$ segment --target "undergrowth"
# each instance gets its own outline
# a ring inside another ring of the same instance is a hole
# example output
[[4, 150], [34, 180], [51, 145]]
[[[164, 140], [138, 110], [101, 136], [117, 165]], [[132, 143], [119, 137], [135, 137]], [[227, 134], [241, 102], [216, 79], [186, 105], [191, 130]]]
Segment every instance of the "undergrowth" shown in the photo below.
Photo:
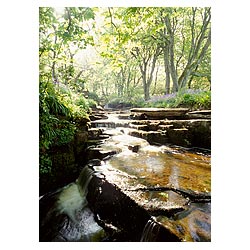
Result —
[[192, 110], [207, 109], [211, 109], [211, 91], [207, 91], [195, 90], [187, 89], [189, 90], [183, 90], [176, 93], [160, 96], [155, 96], [149, 100], [149, 101], [142, 104], [137, 105], [142, 107], [146, 107], [167, 108], [178, 108], [183, 107], [188, 108]]
[[77, 129], [77, 121], [84, 119], [88, 120], [88, 112], [90, 112], [92, 107], [96, 106], [96, 102], [94, 100], [86, 99], [82, 94], [76, 93], [69, 89], [65, 89], [65, 87], [55, 85], [49, 82], [45, 83], [40, 81], [39, 96], [39, 148], [40, 156], [39, 167], [40, 173], [50, 173], [52, 168], [52, 162], [49, 155], [49, 150], [54, 146], [60, 146], [68, 143], [73, 141], [75, 133]]

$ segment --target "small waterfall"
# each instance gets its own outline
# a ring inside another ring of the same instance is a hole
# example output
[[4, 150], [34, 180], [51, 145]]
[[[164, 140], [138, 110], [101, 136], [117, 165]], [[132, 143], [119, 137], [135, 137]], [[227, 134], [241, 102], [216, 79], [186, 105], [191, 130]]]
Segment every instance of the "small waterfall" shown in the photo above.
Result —
[[85, 198], [87, 195], [88, 189], [88, 185], [91, 180], [93, 176], [94, 171], [90, 169], [90, 168], [86, 166], [87, 167], [84, 167], [79, 176], [76, 182], [78, 186], [81, 196]]
[[85, 167], [82, 171], [78, 179], [77, 179], [76, 183], [72, 183], [65, 187], [60, 194], [58, 198], [57, 204], [57, 208], [61, 214], [62, 213], [67, 214], [70, 219], [75, 223], [78, 223], [77, 213], [86, 207], [88, 203], [86, 198], [88, 189], [88, 185], [92, 177], [93, 171], [87, 167]]
[[[101, 239], [105, 237], [105, 233], [103, 228], [98, 225], [94, 218], [94, 215], [87, 205], [88, 203], [86, 198], [88, 191], [88, 185], [92, 178], [93, 170], [86, 166], [83, 169], [75, 183], [72, 183], [63, 188], [59, 194], [56, 202], [52, 210], [48, 213], [47, 222], [49, 222], [47, 225], [47, 231], [51, 231], [50, 235], [56, 235], [50, 240], [55, 241], [101, 241]], [[61, 216], [62, 213], [68, 216], [66, 218]], [[59, 225], [53, 225], [54, 221]], [[53, 231], [54, 229], [59, 231]]]
[[156, 222], [154, 218], [155, 217], [151, 217], [146, 224], [143, 230], [140, 242], [151, 242], [155, 241], [159, 232], [160, 227], [159, 226]]

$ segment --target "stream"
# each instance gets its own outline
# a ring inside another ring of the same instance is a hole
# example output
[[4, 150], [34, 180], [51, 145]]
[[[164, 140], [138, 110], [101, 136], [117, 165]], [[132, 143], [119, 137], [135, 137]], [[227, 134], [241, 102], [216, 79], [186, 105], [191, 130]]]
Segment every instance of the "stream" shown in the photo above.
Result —
[[76, 181], [57, 191], [40, 197], [40, 241], [211, 241], [211, 162], [210, 151], [197, 148], [187, 148], [167, 143], [163, 144], [155, 143], [150, 143], [146, 139], [133, 136], [134, 128], [133, 123], [130, 119], [128, 112], [111, 112], [107, 114], [107, 119], [101, 119], [92, 122], [92, 138], [90, 138], [88, 151], [89, 163], [83, 170]]

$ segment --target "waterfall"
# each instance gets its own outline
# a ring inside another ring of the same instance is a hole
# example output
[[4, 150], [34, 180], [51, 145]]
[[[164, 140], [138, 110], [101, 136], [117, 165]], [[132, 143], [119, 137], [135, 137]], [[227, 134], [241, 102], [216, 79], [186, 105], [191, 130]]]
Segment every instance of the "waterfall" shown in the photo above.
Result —
[[65, 187], [60, 194], [58, 198], [57, 205], [57, 207], [60, 213], [63, 213], [68, 215], [70, 219], [76, 223], [77, 223], [77, 219], [76, 216], [77, 212], [87, 206], [87, 200], [86, 198], [88, 189], [88, 185], [90, 181], [92, 178], [93, 170], [92, 170], [87, 167], [85, 167], [82, 171], [79, 177], [76, 182], [77, 183], [72, 183]]
[[93, 176], [94, 171], [88, 167], [87, 166], [83, 168], [76, 182], [78, 186], [80, 193], [84, 198], [86, 198], [88, 190], [88, 185], [91, 180]]
[[[44, 227], [47, 227], [47, 231], [51, 231], [50, 234], [55, 236], [49, 241], [101, 241], [101, 239], [105, 237], [105, 233], [103, 228], [98, 225], [94, 218], [94, 215], [87, 205], [88, 203], [86, 198], [88, 191], [88, 185], [92, 178], [92, 175], [94, 171], [86, 166], [83, 169], [75, 183], [72, 183], [63, 188], [59, 194], [57, 200], [53, 209], [47, 214], [51, 217], [47, 217], [47, 222], [50, 222]], [[69, 219], [59, 216], [64, 213]], [[53, 225], [54, 221], [59, 225]], [[54, 229], [59, 231], [53, 231]]]
[[159, 232], [160, 227], [159, 226], [156, 222], [154, 218], [155, 217], [151, 217], [146, 224], [143, 230], [142, 235], [140, 241], [143, 242], [150, 242], [155, 241]]

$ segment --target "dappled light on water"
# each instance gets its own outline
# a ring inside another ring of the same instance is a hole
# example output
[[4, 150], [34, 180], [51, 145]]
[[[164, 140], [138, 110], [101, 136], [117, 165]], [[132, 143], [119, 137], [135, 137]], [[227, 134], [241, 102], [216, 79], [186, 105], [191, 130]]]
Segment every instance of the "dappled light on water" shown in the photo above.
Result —
[[134, 145], [134, 143], [139, 141], [134, 140], [128, 141], [129, 136], [119, 136], [120, 142], [125, 142], [118, 146], [122, 149], [122, 144], [126, 150], [112, 157], [107, 163], [114, 168], [132, 175], [136, 176], [139, 183], [141, 183], [147, 186], [166, 186], [170, 184], [175, 187], [180, 187], [186, 189], [190, 189], [198, 191], [207, 192], [211, 192], [210, 183], [211, 178], [210, 175], [210, 156], [200, 154], [181, 151], [180, 153], [175, 149], [172, 150], [168, 147], [159, 147], [146, 145], [143, 143], [137, 153], [127, 149], [129, 144]]

